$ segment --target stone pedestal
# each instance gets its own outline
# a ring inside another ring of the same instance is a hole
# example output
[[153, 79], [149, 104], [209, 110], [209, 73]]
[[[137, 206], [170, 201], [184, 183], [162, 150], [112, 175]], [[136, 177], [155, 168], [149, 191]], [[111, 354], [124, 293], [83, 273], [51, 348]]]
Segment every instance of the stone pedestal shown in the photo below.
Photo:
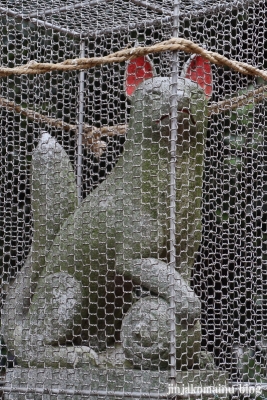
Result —
[[[50, 368], [42, 369], [41, 368], [31, 369], [17, 367], [7, 371], [6, 378], [6, 384], [4, 388], [5, 394], [5, 400], [67, 400], [94, 399], [117, 400], [126, 398], [132, 400], [144, 398], [156, 399], [167, 398], [170, 390], [167, 371], [146, 371], [123, 369], [107, 369], [91, 368], [89, 372], [84, 369], [54, 369]], [[175, 389], [171, 390], [172, 394], [169, 398], [173, 398], [175, 390], [180, 399], [193, 399], [214, 400], [214, 394], [192, 394], [185, 396], [184, 393], [192, 392], [201, 386], [206, 387], [212, 386], [218, 388], [226, 385], [227, 376], [224, 372], [211, 370], [204, 371], [193, 370], [177, 373], [177, 381]], [[227, 399], [226, 395], [216, 395], [221, 399]]]

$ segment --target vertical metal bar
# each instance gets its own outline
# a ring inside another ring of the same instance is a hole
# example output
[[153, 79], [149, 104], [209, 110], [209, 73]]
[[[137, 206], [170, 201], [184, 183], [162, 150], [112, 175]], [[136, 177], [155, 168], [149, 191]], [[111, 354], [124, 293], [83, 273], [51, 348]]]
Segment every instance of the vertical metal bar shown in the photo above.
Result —
[[[85, 74], [82, 69], [79, 74], [79, 98], [78, 121], [78, 128], [77, 151], [77, 188], [78, 200], [78, 204], [80, 204], [82, 200], [82, 175], [83, 155], [82, 140], [84, 124], [84, 80]], [[85, 57], [85, 41], [82, 41], [80, 47], [80, 56], [81, 58]]]
[[[178, 73], [178, 51], [173, 52], [171, 86], [171, 96], [170, 100], [171, 112], [171, 138], [170, 180], [170, 257], [169, 270], [170, 274], [169, 278], [170, 300], [170, 377], [169, 375], [171, 385], [176, 385], [176, 318], [175, 295], [175, 281], [174, 276], [176, 265], [176, 154], [177, 132], [177, 95]], [[174, 0], [173, 29], [173, 37], [178, 37], [179, 31], [179, 20], [180, 0]]]

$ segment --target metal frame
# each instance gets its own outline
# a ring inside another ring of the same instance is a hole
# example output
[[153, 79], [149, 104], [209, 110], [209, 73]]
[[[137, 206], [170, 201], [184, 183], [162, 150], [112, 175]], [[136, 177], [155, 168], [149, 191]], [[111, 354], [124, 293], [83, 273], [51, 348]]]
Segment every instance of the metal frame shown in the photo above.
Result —
[[[19, 13], [7, 7], [0, 7], [0, 13], [21, 21], [29, 21], [37, 26], [48, 29], [52, 29], [57, 32], [65, 34], [80, 42], [80, 56], [82, 59], [85, 55], [85, 40], [91, 38], [96, 38], [100, 35], [126, 31], [138, 28], [160, 25], [166, 23], [173, 23], [173, 36], [178, 38], [179, 30], [179, 20], [188, 14], [181, 5], [182, 0], [174, 0], [174, 10], [170, 10], [160, 7], [158, 3], [149, 2], [142, 0], [128, 0], [132, 3], [141, 7], [152, 11], [159, 15], [156, 18], [137, 23], [130, 23], [125, 26], [116, 26], [94, 31], [78, 31], [65, 28], [62, 26], [50, 23], [42, 19], [53, 14], [63, 13], [78, 10], [85, 6], [91, 7], [102, 3], [105, 4], [114, 0], [88, 0], [68, 6], [48, 9], [39, 13], [38, 11], [28, 14]], [[176, 221], [175, 220], [175, 174], [176, 152], [177, 124], [177, 99], [176, 94], [177, 90], [178, 58], [178, 54], [176, 51], [173, 55], [172, 67], [171, 108], [171, 161], [170, 186], [170, 256], [169, 272], [170, 278], [169, 284], [170, 290], [170, 312], [169, 316], [170, 324], [170, 384], [175, 385], [176, 381], [176, 353], [175, 336], [176, 332], [175, 325], [175, 307], [174, 272], [176, 265], [175, 240]], [[61, 394], [76, 395], [99, 396], [113, 396], [147, 398], [167, 398], [166, 394], [158, 393], [158, 394], [134, 392], [112, 392], [100, 390], [95, 391], [81, 390], [68, 390], [37, 388], [14, 387], [10, 386], [1, 388], [5, 392], [35, 393], [44, 394]], [[84, 80], [85, 75], [84, 71], [80, 71], [79, 75], [78, 112], [78, 152], [77, 175], [77, 187], [79, 203], [82, 201], [82, 140], [84, 121]], [[194, 18], [213, 13], [223, 11], [237, 9], [251, 3], [257, 3], [261, 0], [250, 0], [244, 1], [238, 0], [234, 0], [229, 8], [229, 1], [224, 4], [216, 4], [209, 7], [205, 6], [201, 9], [191, 9], [190, 16]]]
[[92, 390], [82, 390], [60, 389], [47, 389], [40, 387], [41, 388], [20, 387], [6, 386], [1, 388], [1, 391], [8, 393], [9, 392], [28, 394], [29, 393], [43, 394], [56, 395], [64, 394], [72, 396], [78, 395], [83, 396], [93, 396], [91, 397], [100, 396], [121, 397], [130, 398], [134, 397], [139, 398], [167, 399], [168, 395], [165, 393], [153, 393], [131, 392], [116, 391]]
[[[175, 289], [175, 282], [174, 278], [176, 267], [176, 160], [176, 146], [178, 133], [177, 120], [178, 115], [177, 108], [178, 69], [178, 53], [176, 50], [173, 54], [172, 65], [171, 88], [170, 108], [171, 114], [170, 125], [170, 143], [171, 147], [170, 152], [170, 191], [170, 210], [169, 214], [170, 222], [170, 252], [169, 275], [170, 307], [169, 306], [170, 329], [170, 384], [174, 386], [176, 383], [176, 328]], [[173, 31], [173, 37], [179, 37], [179, 24], [180, 0], [174, 0]]]
[[[60, 25], [52, 24], [43, 20], [41, 18], [58, 13], [62, 13], [73, 10], [73, 11], [78, 10], [87, 5], [93, 6], [114, 1], [112, 0], [88, 0], [68, 6], [48, 9], [40, 13], [38, 11], [30, 14], [19, 13], [7, 7], [0, 7], [0, 13], [4, 14], [18, 20], [30, 21], [31, 23], [63, 33], [80, 40], [83, 38], [94, 38], [101, 34], [107, 34], [113, 32], [121, 32], [136, 28], [141, 28], [145, 25], [147, 27], [160, 23], [172, 22], [173, 11], [159, 6], [161, 1], [157, 4], [151, 1], [148, 2], [143, 0], [130, 0], [128, 1], [145, 9], [153, 11], [159, 15], [154, 18], [145, 20], [145, 22], [135, 23], [129, 23], [126, 27], [120, 26], [115, 26], [111, 29], [105, 29], [97, 31], [77, 31], [64, 28]], [[233, 0], [229, 4], [226, 0], [217, 4], [211, 1], [209, 5], [206, 4], [208, 0], [202, 0], [203, 6], [191, 8], [183, 7], [183, 1], [181, 1], [180, 14], [180, 18], [189, 17], [194, 18], [198, 18], [204, 15], [208, 15], [213, 13], [236, 9], [252, 4], [257, 4], [262, 0]]]
[[[178, 17], [171, 10], [161, 7], [157, 3], [143, 0], [129, 0], [130, 2], [143, 8], [153, 11], [158, 14], [158, 17], [138, 23], [130, 23], [125, 26], [116, 26], [112, 28], [92, 31], [90, 30], [81, 32], [65, 28], [59, 25], [56, 25], [43, 20], [42, 18], [55, 14], [64, 13], [78, 10], [85, 6], [92, 7], [96, 5], [112, 2], [114, 0], [87, 0], [77, 3], [70, 6], [51, 8], [41, 12], [34, 12], [29, 14], [19, 13], [7, 7], [0, 7], [0, 12], [17, 20], [25, 21], [29, 21], [39, 27], [43, 27], [49, 29], [65, 34], [80, 41], [80, 56], [82, 59], [85, 55], [85, 40], [91, 38], [96, 38], [101, 35], [105, 35], [120, 32], [165, 24], [172, 22], [173, 26], [179, 25], [175, 21], [188, 15], [188, 11], [185, 11], [181, 0], [180, 1]], [[77, 181], [78, 201], [81, 202], [82, 198], [82, 139], [84, 120], [83, 122], [84, 106], [84, 71], [79, 72], [79, 87], [78, 126], [77, 155], [78, 162], [77, 165]], [[217, 4], [206, 5], [204, 0], [204, 6], [200, 9], [191, 8], [189, 13], [192, 18], [197, 17], [214, 12], [222, 11], [226, 11], [229, 6], [229, 2]], [[259, 2], [261, 0], [233, 0], [232, 4], [232, 8], [238, 8], [246, 4]], [[173, 37], [178, 36], [179, 28], [174, 28]], [[175, 115], [172, 115], [172, 121], [174, 121]]]

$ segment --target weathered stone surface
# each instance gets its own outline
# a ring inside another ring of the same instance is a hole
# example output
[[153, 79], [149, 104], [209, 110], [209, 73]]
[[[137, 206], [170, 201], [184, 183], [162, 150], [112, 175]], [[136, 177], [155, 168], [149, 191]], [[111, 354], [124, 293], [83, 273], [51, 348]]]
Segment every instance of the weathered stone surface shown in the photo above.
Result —
[[[109, 400], [120, 400], [124, 398], [122, 393], [133, 392], [136, 394], [126, 397], [131, 400], [141, 399], [140, 394], [149, 393], [156, 398], [158, 394], [166, 395], [168, 392], [168, 372], [145, 371], [116, 369], [103, 369], [91, 368], [89, 372], [82, 369], [53, 369], [49, 368], [43, 369], [32, 369], [16, 368], [13, 370], [8, 370], [6, 378], [6, 391], [9, 387], [28, 389], [39, 388], [40, 393], [27, 393], [5, 392], [5, 400], [76, 400], [93, 398]], [[177, 372], [177, 387], [182, 391], [188, 388], [191, 390], [195, 387], [213, 386], [218, 388], [221, 385], [226, 385], [227, 374], [217, 371], [211, 370], [197, 371]], [[202, 395], [202, 400], [214, 400], [214, 394]], [[99, 396], [90, 396], [90, 391], [100, 391]], [[195, 399], [197, 396], [182, 396], [178, 398]], [[116, 396], [108, 396], [107, 391], [117, 392]], [[45, 394], [44, 389], [54, 391], [49, 394]], [[70, 392], [60, 394], [60, 390]]]
[[[73, 366], [98, 364], [90, 348], [92, 336], [114, 337], [116, 322], [121, 321], [121, 313], [117, 313], [116, 299], [112, 302], [107, 301], [108, 293], [107, 278], [108, 274], [118, 275], [162, 298], [162, 307], [166, 307], [164, 301], [169, 301], [168, 276], [169, 221], [170, 127], [170, 92], [171, 80], [167, 78], [152, 78], [140, 84], [132, 97], [132, 107], [124, 153], [111, 176], [89, 195], [75, 211], [67, 210], [66, 204], [76, 205], [72, 181], [73, 173], [63, 150], [47, 135], [43, 136], [35, 154], [36, 158], [33, 169], [33, 201], [36, 235], [33, 239], [32, 255], [7, 300], [4, 309], [4, 336], [10, 350], [15, 351], [20, 365], [49, 366], [69, 365], [73, 359]], [[195, 83], [188, 79], [178, 78], [177, 99], [178, 103], [177, 178], [177, 233], [176, 237], [177, 259], [177, 270], [181, 269], [187, 281], [194, 258], [195, 251], [199, 245], [201, 232], [201, 195], [203, 150], [206, 125], [206, 99], [203, 90]], [[187, 283], [182, 279], [180, 274], [175, 273], [175, 299], [177, 316], [186, 335], [188, 331], [188, 326], [194, 324], [200, 313], [199, 301]], [[131, 294], [124, 291], [122, 308], [131, 305]], [[72, 339], [75, 345], [78, 338], [89, 346], [74, 346], [72, 350], [67, 346]], [[45, 313], [50, 312], [53, 317], [50, 322]], [[54, 355], [51, 349], [57, 344], [63, 346], [55, 348]], [[159, 318], [163, 318], [163, 311], [159, 309]], [[112, 323], [106, 319], [113, 315]], [[198, 350], [199, 336], [195, 345]], [[64, 291], [71, 293], [71, 299]], [[69, 357], [71, 351], [75, 357]], [[15, 321], [9, 325], [11, 318]]]
[[[42, 266], [46, 261], [41, 259], [40, 254], [47, 253], [54, 239], [62, 224], [77, 207], [77, 193], [74, 172], [68, 156], [64, 150], [55, 139], [45, 132], [43, 132], [38, 145], [35, 149], [32, 156], [32, 199], [31, 204], [33, 213], [34, 227], [34, 231], [32, 255]], [[38, 255], [33, 254], [36, 251]], [[46, 251], [42, 251], [45, 247]]]
[[72, 344], [73, 335], [78, 334], [81, 326], [80, 313], [81, 304], [82, 300], [80, 283], [66, 273], [57, 273], [45, 277], [44, 281], [44, 285], [39, 287], [38, 293], [34, 296], [31, 305], [31, 311], [25, 316], [22, 326], [16, 326], [14, 334], [15, 352], [17, 359], [22, 366], [35, 366], [42, 367], [45, 365], [67, 367], [75, 366], [77, 367], [93, 365], [97, 365], [97, 354], [87, 346], [65, 346], [59, 347], [60, 344], [65, 344], [69, 339], [69, 344]]
[[122, 347], [121, 343], [117, 343], [113, 346], [109, 347], [104, 351], [98, 353], [98, 367], [103, 369], [110, 368], [114, 369], [115, 368], [122, 369], [120, 368], [132, 369], [133, 367], [132, 363], [126, 359], [123, 347]]
[[126, 358], [131, 361], [134, 367], [146, 369], [158, 369], [163, 365], [166, 370], [168, 366], [169, 350], [168, 317], [168, 303], [163, 299], [151, 297], [145, 297], [147, 298], [142, 298], [133, 305], [124, 317], [121, 332], [121, 338]]
[[[167, 301], [169, 301], [170, 296], [169, 287], [169, 277], [170, 271], [168, 266], [165, 262], [152, 258], [147, 258], [145, 259], [136, 259], [126, 263], [119, 271], [125, 278], [132, 279], [137, 284], [149, 290], [151, 293], [156, 294]], [[175, 271], [174, 274], [175, 290], [175, 298], [177, 317], [179, 321], [186, 325], [195, 323], [196, 319], [199, 319], [201, 310], [200, 301], [196, 295], [183, 278], [179, 272]]]
[[23, 349], [21, 333], [24, 325], [29, 317], [28, 313], [30, 305], [30, 301], [41, 271], [45, 264], [45, 258], [51, 244], [59, 230], [61, 225], [69, 216], [77, 206], [77, 200], [75, 178], [72, 166], [68, 156], [62, 147], [48, 133], [44, 132], [41, 136], [39, 143], [33, 153], [32, 160], [32, 204], [33, 210], [34, 230], [32, 242], [32, 250], [25, 263], [22, 270], [18, 273], [16, 280], [9, 285], [9, 289], [2, 312], [1, 330], [5, 341], [8, 346], [9, 351], [15, 352], [16, 343], [22, 355]]
[[[122, 323], [121, 333], [122, 345], [127, 359], [137, 368], [156, 370], [164, 368], [168, 369], [169, 357], [169, 305], [165, 300], [155, 297], [145, 297], [136, 302], [130, 309], [125, 316]], [[176, 322], [176, 345], [177, 369], [190, 367], [199, 360], [201, 340], [201, 329], [198, 320], [194, 324], [190, 326], [177, 315]]]

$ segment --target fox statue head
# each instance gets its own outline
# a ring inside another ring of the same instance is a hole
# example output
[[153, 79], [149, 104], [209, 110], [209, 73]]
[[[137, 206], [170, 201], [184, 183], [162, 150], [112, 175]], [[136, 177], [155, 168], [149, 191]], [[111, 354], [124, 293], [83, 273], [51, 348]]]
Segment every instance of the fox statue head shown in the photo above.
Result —
[[[170, 131], [170, 116], [171, 78], [156, 76], [154, 66], [148, 56], [140, 56], [128, 62], [125, 75], [125, 92], [131, 103], [132, 107], [131, 115], [134, 123], [138, 124], [142, 123], [142, 129], [144, 136], [151, 135], [155, 137], [156, 132], [160, 132], [160, 136], [168, 138]], [[184, 66], [182, 73], [177, 79], [177, 114], [178, 142], [196, 137], [197, 133], [201, 134], [206, 125], [206, 108], [207, 100], [212, 96], [212, 75], [210, 63], [199, 55], [192, 55]]]

